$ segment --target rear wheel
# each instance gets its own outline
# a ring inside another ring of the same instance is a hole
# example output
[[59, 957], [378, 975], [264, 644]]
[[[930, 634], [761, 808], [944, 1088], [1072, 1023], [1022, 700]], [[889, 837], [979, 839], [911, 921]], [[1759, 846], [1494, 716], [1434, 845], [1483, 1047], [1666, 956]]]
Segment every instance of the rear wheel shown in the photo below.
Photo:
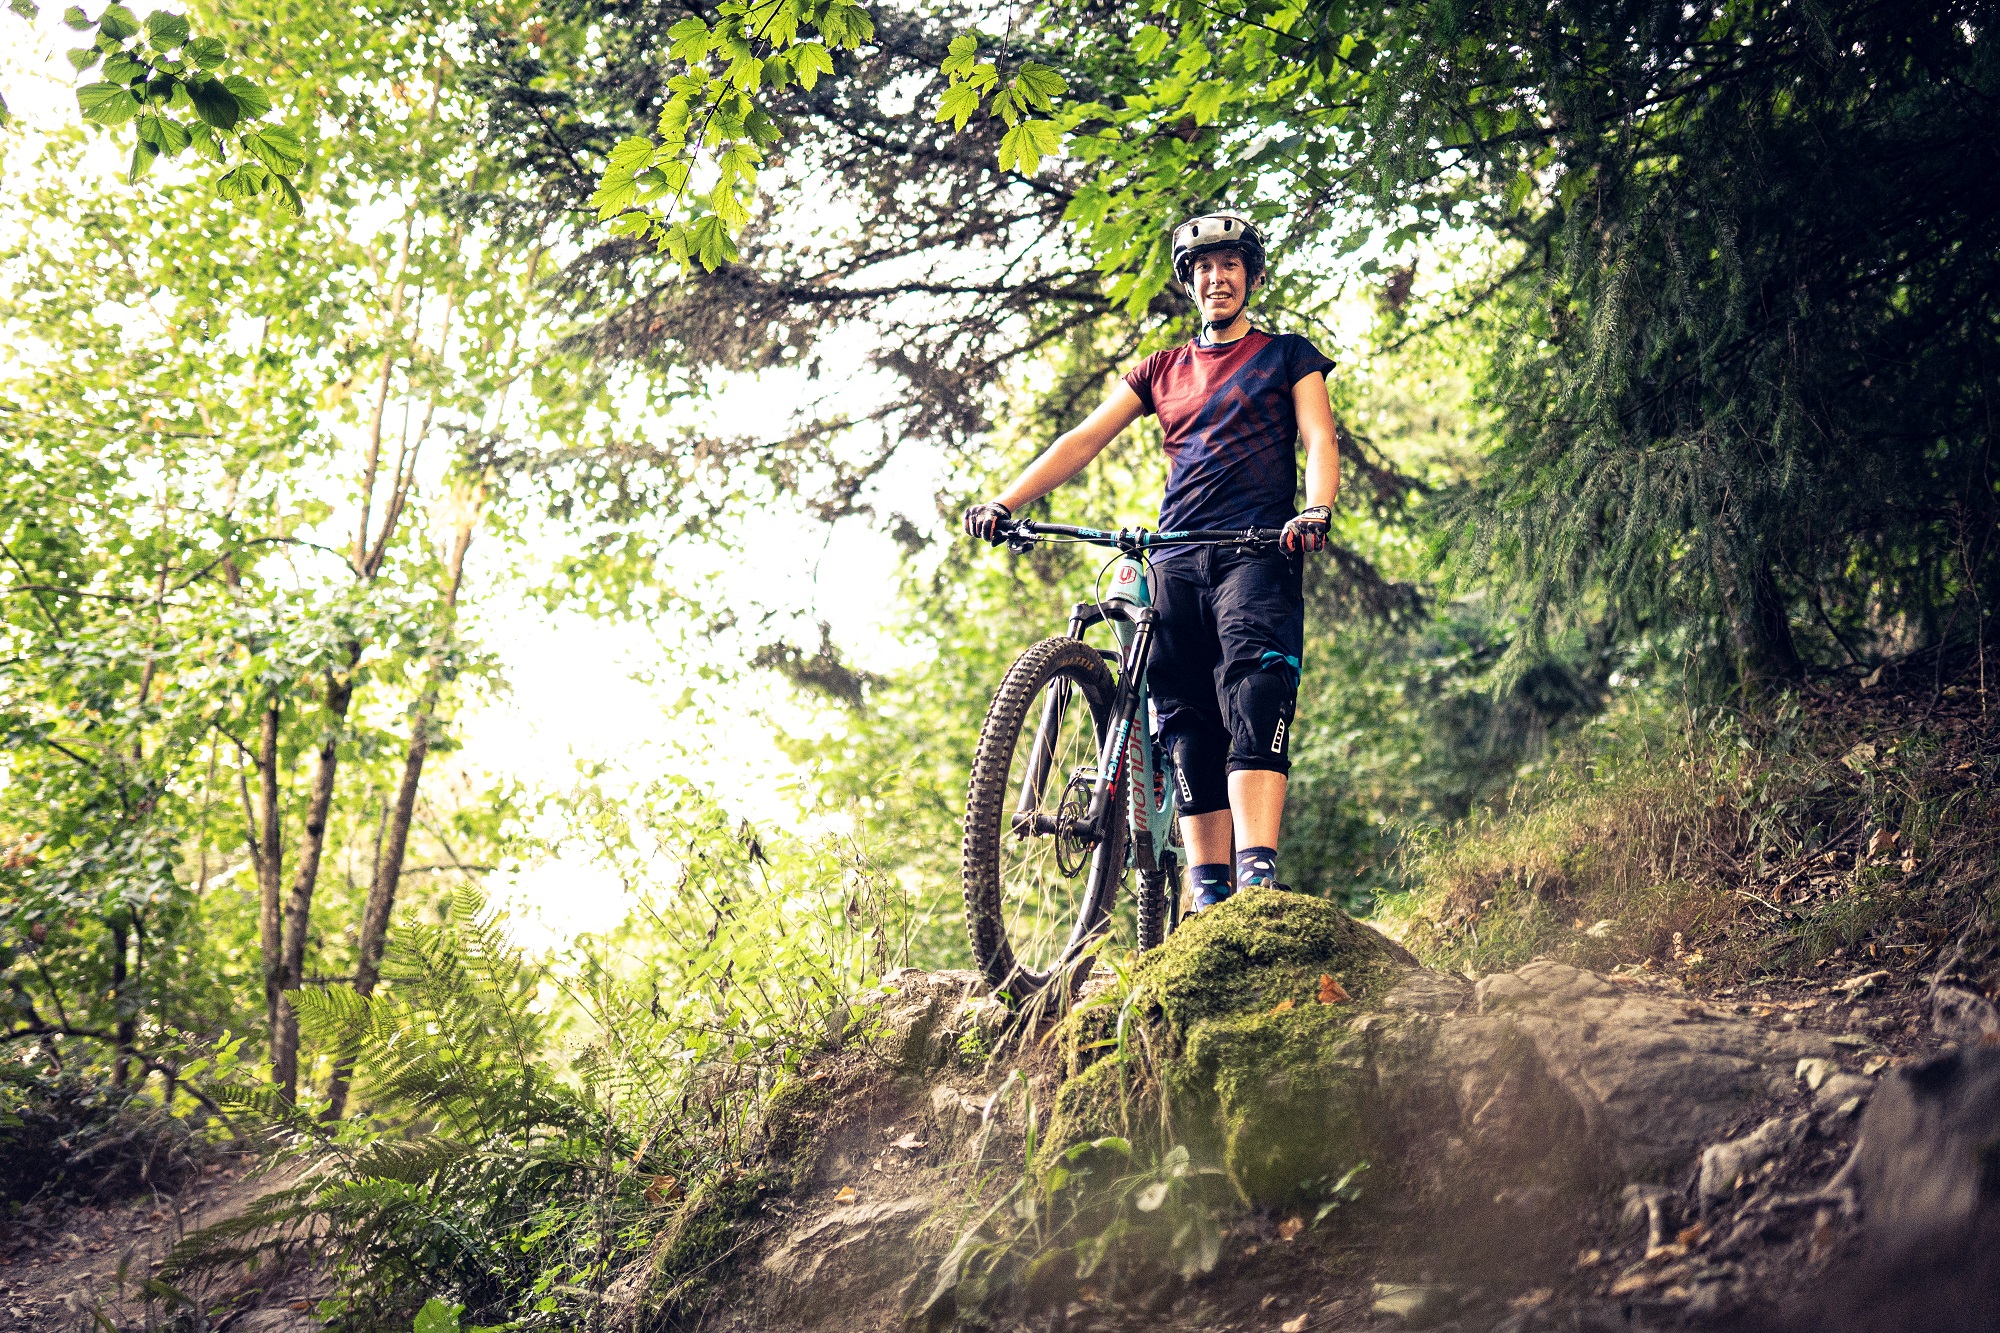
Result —
[[[1078, 827], [1094, 784], [1101, 745], [1110, 724], [1116, 689], [1109, 669], [1096, 651], [1074, 638], [1045, 639], [1024, 652], [1004, 677], [983, 724], [969, 782], [961, 871], [972, 947], [981, 972], [994, 989], [1018, 1004], [1063, 975], [1072, 993], [1088, 975], [1083, 953], [1106, 926], [1124, 873], [1127, 844], [1124, 781], [1105, 815], [1105, 836], [1094, 840]], [[1046, 721], [1049, 743], [1038, 750], [1035, 739]]]

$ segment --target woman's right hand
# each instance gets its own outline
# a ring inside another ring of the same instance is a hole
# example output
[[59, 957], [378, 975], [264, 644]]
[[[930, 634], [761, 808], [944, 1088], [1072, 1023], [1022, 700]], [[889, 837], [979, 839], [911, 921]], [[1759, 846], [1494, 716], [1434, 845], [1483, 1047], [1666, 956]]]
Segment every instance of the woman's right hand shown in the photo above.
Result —
[[964, 526], [968, 535], [999, 545], [1006, 539], [998, 533], [999, 526], [1011, 520], [1011, 511], [1006, 505], [998, 501], [988, 501], [968, 508], [964, 515]]

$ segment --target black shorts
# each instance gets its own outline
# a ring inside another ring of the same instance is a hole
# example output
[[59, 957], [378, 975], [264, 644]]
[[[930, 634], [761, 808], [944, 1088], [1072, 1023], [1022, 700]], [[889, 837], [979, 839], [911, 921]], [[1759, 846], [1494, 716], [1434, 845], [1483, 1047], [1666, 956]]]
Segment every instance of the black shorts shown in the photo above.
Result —
[[1290, 734], [1302, 659], [1304, 616], [1300, 556], [1205, 546], [1153, 561], [1150, 580], [1153, 603], [1161, 614], [1149, 674], [1159, 732], [1173, 759], [1181, 813], [1199, 814], [1228, 807], [1226, 773], [1242, 770], [1288, 771]]

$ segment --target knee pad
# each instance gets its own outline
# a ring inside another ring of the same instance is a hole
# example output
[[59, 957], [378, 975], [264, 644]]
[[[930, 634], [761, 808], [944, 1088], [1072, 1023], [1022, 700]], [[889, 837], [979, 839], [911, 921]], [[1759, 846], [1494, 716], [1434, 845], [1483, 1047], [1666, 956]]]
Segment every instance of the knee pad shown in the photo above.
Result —
[[1224, 736], [1205, 729], [1177, 729], [1163, 737], [1171, 765], [1171, 780], [1175, 782], [1179, 815], [1197, 815], [1229, 808], [1226, 780], [1227, 742]]
[[1275, 667], [1256, 671], [1235, 682], [1227, 692], [1226, 712], [1231, 741], [1227, 767], [1229, 771], [1248, 770], [1288, 771], [1291, 724], [1296, 702], [1296, 677], [1284, 658]]

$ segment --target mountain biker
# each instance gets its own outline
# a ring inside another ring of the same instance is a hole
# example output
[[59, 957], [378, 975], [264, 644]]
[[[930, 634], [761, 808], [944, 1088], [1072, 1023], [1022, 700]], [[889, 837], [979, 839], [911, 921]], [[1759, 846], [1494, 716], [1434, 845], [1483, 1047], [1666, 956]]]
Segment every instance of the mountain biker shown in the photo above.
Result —
[[[1333, 364], [1304, 338], [1252, 329], [1246, 306], [1267, 275], [1264, 242], [1254, 223], [1236, 214], [1197, 215], [1174, 228], [1173, 273], [1201, 316], [1195, 340], [1154, 354], [1129, 371], [1085, 422], [1063, 435], [997, 496], [965, 511], [967, 533], [999, 544], [999, 524], [1077, 474], [1128, 425], [1149, 412], [1159, 417], [1170, 468], [1159, 520], [1161, 530], [1283, 528], [1280, 549], [1162, 548], [1152, 554], [1152, 593], [1160, 617], [1151, 677], [1159, 733], [1172, 761], [1197, 911], [1220, 902], [1238, 887], [1276, 885], [1276, 852], [1287, 782], [1290, 735], [1303, 649], [1302, 553], [1323, 549], [1339, 482], [1337, 432], [1324, 376]], [[1297, 485], [1296, 441], [1305, 441], [1305, 509], [1294, 512]]]

